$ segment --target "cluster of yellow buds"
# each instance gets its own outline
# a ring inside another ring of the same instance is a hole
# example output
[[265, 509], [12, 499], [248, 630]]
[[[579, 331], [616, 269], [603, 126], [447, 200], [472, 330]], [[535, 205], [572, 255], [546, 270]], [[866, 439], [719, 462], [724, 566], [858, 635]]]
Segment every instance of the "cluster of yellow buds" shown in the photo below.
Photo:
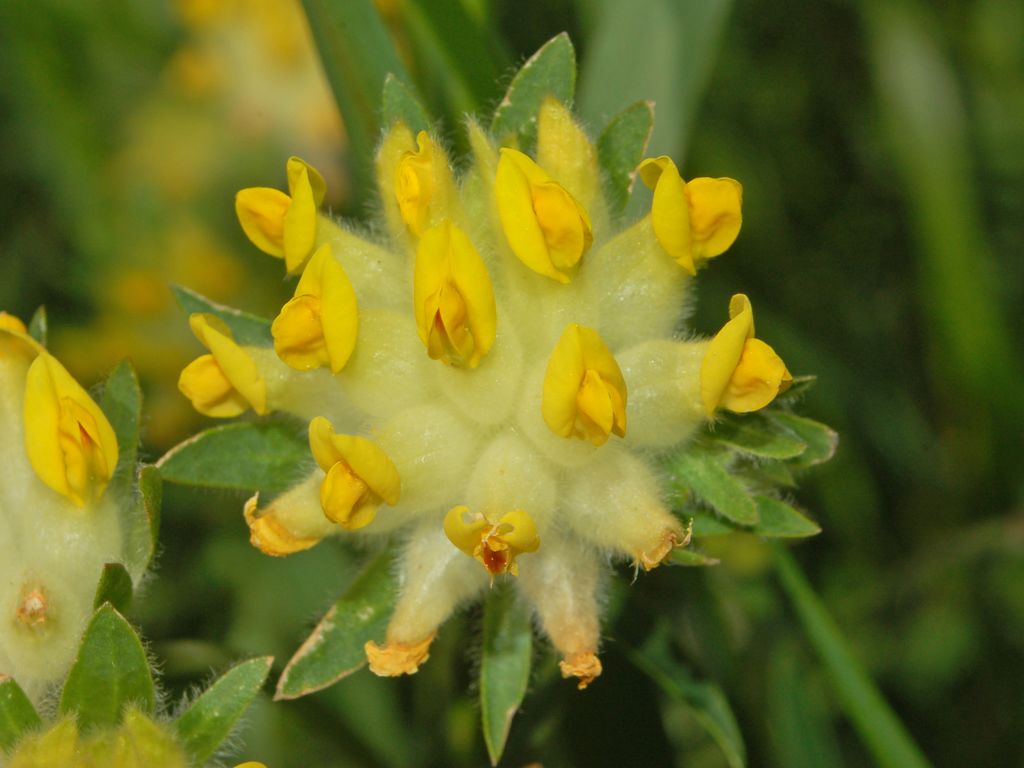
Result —
[[563, 103], [549, 97], [536, 116], [536, 152], [501, 146], [475, 121], [467, 125], [474, 162], [459, 179], [437, 137], [395, 124], [384, 136], [375, 162], [385, 224], [380, 238], [362, 234], [317, 209], [325, 194], [322, 176], [296, 157], [287, 162], [288, 194], [263, 188], [243, 189], [236, 198], [237, 217], [252, 242], [300, 277], [295, 293], [272, 324], [273, 348], [239, 344], [213, 315], [193, 315], [192, 328], [210, 352], [184, 370], [179, 387], [202, 413], [229, 416], [250, 405], [258, 414], [278, 409], [309, 421], [309, 444], [317, 466], [307, 478], [263, 507], [253, 497], [244, 510], [254, 546], [277, 557], [309, 548], [328, 535], [403, 537], [400, 592], [383, 644], [366, 643], [370, 668], [381, 676], [416, 672], [440, 626], [458, 605], [481, 594], [496, 579], [512, 579], [562, 658], [562, 672], [584, 686], [599, 674], [599, 598], [609, 559], [624, 559], [648, 571], [689, 541], [689, 530], [670, 509], [654, 466], [658, 456], [679, 448], [721, 408], [743, 413], [764, 407], [793, 380], [772, 347], [755, 338], [752, 305], [742, 293], [732, 297], [726, 325], [711, 340], [679, 332], [692, 274], [731, 246], [741, 227], [741, 186], [731, 179], [683, 179], [669, 157], [646, 159], [636, 171], [654, 191], [651, 213], [616, 232], [602, 188], [596, 148]]
[[124, 561], [123, 538], [118, 511], [119, 501], [106, 491], [119, 459], [118, 441], [109, 420], [94, 400], [15, 316], [0, 312], [0, 466], [3, 478], [0, 484], [0, 675], [12, 676], [33, 699], [40, 698], [49, 684], [61, 678], [71, 663], [82, 631], [92, 613], [96, 586], [105, 564]]

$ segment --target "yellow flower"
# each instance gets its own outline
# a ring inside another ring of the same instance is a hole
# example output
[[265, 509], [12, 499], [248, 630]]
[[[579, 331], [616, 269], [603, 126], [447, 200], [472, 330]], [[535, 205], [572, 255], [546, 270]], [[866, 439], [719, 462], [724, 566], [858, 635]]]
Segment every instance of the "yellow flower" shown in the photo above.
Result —
[[102, 495], [116, 467], [118, 459], [117, 439], [109, 422], [96, 403], [55, 358], [44, 351], [39, 353], [28, 369], [24, 404], [25, 444], [27, 455], [37, 475], [46, 485], [70, 499], [75, 505], [81, 507], [98, 500]]
[[345, 366], [355, 346], [358, 328], [358, 314], [356, 297], [350, 281], [340, 263], [333, 256], [330, 244], [326, 243], [317, 249], [304, 270], [291, 300], [284, 306], [272, 325], [275, 351], [286, 364], [298, 370], [307, 370], [328, 365], [333, 373], [337, 373]]
[[349, 530], [359, 529], [371, 523], [376, 515], [378, 506], [383, 503], [394, 505], [398, 503], [401, 493], [401, 481], [395, 465], [381, 448], [366, 438], [351, 435], [335, 434], [332, 426], [326, 418], [316, 416], [309, 425], [309, 440], [311, 451], [317, 463], [326, 474], [321, 484], [320, 499], [324, 514], [331, 520]]
[[611, 432], [623, 438], [626, 432], [626, 385], [617, 362], [595, 330], [573, 323], [566, 327], [549, 360], [544, 379], [542, 405], [542, 414], [545, 422], [555, 434], [565, 437], [579, 437], [599, 446], [606, 442]]
[[284, 259], [288, 272], [293, 273], [300, 269], [313, 250], [316, 241], [318, 209], [325, 196], [326, 186], [322, 176], [313, 167], [296, 157], [291, 157], [287, 162], [289, 195], [273, 188], [257, 187], [242, 189], [236, 196], [235, 207], [239, 221], [246, 235], [257, 248], [274, 257]]
[[719, 255], [727, 250], [738, 236], [742, 222], [742, 186], [731, 178], [696, 178], [687, 183], [683, 181], [674, 162], [667, 155], [644, 160], [637, 169], [645, 184], [654, 190], [651, 214], [652, 225], [656, 236], [663, 248], [690, 274], [695, 274], [699, 262]]
[[188, 320], [196, 338], [212, 353], [197, 358], [184, 369], [179, 378], [178, 388], [192, 403], [196, 410], [208, 416], [222, 418], [238, 416], [251, 406], [258, 415], [267, 413], [266, 384], [253, 359], [235, 342], [231, 331], [220, 318], [208, 313], [193, 313]]
[[414, 278], [414, 311], [419, 335], [431, 357], [451, 365], [475, 368], [494, 343], [496, 328], [496, 311], [493, 290], [486, 267], [467, 235], [446, 220], [440, 225], [424, 232], [417, 250]]
[[536, 551], [541, 544], [534, 521], [528, 513], [522, 510], [514, 510], [502, 515], [494, 524], [479, 512], [473, 513], [465, 506], [455, 506], [445, 515], [444, 531], [451, 543], [463, 552], [479, 561], [492, 576], [506, 572], [518, 576], [516, 559], [520, 554]]
[[570, 274], [594, 241], [588, 213], [562, 185], [553, 180], [529, 157], [514, 149], [502, 148], [495, 181], [495, 197], [504, 234], [513, 253], [530, 269], [565, 284], [570, 283]]
[[0, 329], [16, 332], [22, 334], [27, 334], [27, 329], [24, 323], [16, 316], [10, 314], [5, 311], [0, 311]]
[[258, 514], [258, 493], [246, 501], [243, 512], [245, 521], [250, 530], [250, 543], [265, 554], [277, 557], [281, 557], [311, 548], [322, 540], [318, 537], [302, 537], [294, 535], [277, 517], [273, 512]]
[[709, 418], [718, 407], [739, 413], [751, 412], [763, 408], [792, 384], [792, 377], [784, 363], [770, 346], [754, 337], [754, 319], [750, 301], [745, 294], [735, 294], [730, 300], [729, 311], [730, 319], [709, 343], [702, 362], [700, 372], [701, 401]]
[[436, 145], [425, 131], [420, 131], [416, 138], [418, 151], [407, 151], [402, 154], [396, 167], [395, 180], [395, 195], [398, 202], [401, 217], [412, 234], [418, 237], [422, 234], [429, 224], [428, 214], [437, 192], [437, 184], [435, 176], [440, 166], [447, 172], [447, 162]]

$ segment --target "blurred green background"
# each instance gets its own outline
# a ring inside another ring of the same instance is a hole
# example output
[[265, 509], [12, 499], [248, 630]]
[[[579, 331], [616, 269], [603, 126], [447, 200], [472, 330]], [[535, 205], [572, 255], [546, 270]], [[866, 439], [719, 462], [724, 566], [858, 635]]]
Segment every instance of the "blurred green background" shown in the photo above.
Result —
[[[696, 329], [714, 331], [730, 294], [742, 289], [758, 308], [759, 328], [795, 372], [819, 375], [801, 410], [842, 434], [837, 458], [803, 478], [799, 497], [825, 531], [793, 550], [813, 586], [921, 749], [936, 766], [1024, 765], [1024, 237], [1024, 5], [1016, 0], [779, 3], [719, 0], [380, 0], [375, 4], [404, 64], [457, 148], [461, 113], [494, 107], [516, 65], [554, 34], [569, 30], [581, 63], [577, 108], [595, 131], [620, 109], [642, 97], [657, 101], [652, 153], [672, 153], [686, 176], [729, 175], [744, 182], [745, 223], [737, 246], [700, 276]], [[233, 192], [246, 185], [281, 186], [285, 157], [298, 153], [326, 172], [333, 209], [358, 218], [373, 210], [361, 187], [357, 134], [346, 137], [297, 1], [7, 0], [0, 5], [0, 307], [27, 318], [39, 303], [48, 306], [54, 350], [80, 380], [93, 383], [125, 355], [139, 367], [147, 394], [146, 456], [153, 460], [200, 422], [174, 387], [179, 368], [198, 351], [166, 286], [179, 281], [212, 297], [271, 317], [290, 290], [275, 263], [246, 244], [233, 217]], [[502, 765], [727, 766], [692, 709], [661, 691], [628, 655], [662, 615], [693, 679], [717, 682], [736, 715], [751, 766], [865, 766], [875, 764], [781, 591], [769, 548], [750, 536], [726, 544], [717, 569], [660, 570], [638, 580], [606, 630], [605, 675], [583, 695], [556, 679], [544, 655]], [[168, 688], [182, 690], [239, 655], [274, 653], [280, 669], [316, 618], [357, 572], [352, 553], [324, 546], [281, 562], [260, 556], [247, 543], [240, 498], [169, 487], [159, 567], [132, 612], [164, 668]], [[472, 610], [446, 627], [428, 665], [411, 681], [378, 680], [364, 671], [323, 693], [296, 702], [259, 704], [243, 737], [245, 754], [271, 766], [444, 766], [485, 764], [466, 642], [481, 630]]]

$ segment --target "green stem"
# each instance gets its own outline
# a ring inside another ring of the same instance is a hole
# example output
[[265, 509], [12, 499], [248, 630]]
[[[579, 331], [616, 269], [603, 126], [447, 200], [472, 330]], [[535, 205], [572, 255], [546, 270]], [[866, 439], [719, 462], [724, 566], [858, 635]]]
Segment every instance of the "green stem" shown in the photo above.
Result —
[[894, 768], [928, 768], [929, 763], [852, 652], [841, 632], [809, 584], [792, 555], [784, 547], [776, 546], [772, 552], [780, 584], [790, 600], [807, 636], [825, 667], [842, 706], [879, 765]]

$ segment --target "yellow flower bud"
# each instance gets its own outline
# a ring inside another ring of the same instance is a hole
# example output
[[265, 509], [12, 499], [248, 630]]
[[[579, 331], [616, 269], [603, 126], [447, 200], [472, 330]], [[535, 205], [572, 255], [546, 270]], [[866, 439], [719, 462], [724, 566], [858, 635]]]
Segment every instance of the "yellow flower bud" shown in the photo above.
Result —
[[516, 559], [520, 554], [534, 552], [541, 544], [534, 521], [528, 513], [522, 510], [514, 510], [502, 515], [494, 524], [479, 512], [473, 513], [465, 506], [460, 505], [449, 510], [444, 521], [444, 533], [456, 548], [480, 562], [492, 576], [504, 573], [519, 574]]
[[117, 465], [118, 455], [117, 439], [107, 418], [88, 394], [71, 376], [57, 360], [44, 351], [39, 353], [28, 369], [24, 405], [25, 437], [26, 453], [35, 472], [44, 483], [80, 507], [96, 501], [101, 497]]
[[503, 148], [498, 164], [495, 185], [496, 202], [504, 234], [513, 253], [530, 269], [563, 283], [570, 282], [570, 274], [593, 242], [591, 223], [587, 212], [562, 185], [553, 180], [529, 157], [515, 149]]
[[418, 151], [407, 151], [402, 154], [396, 167], [395, 176], [395, 195], [398, 202], [401, 217], [410, 232], [418, 238], [429, 225], [429, 212], [437, 191], [435, 176], [438, 166], [442, 166], [447, 172], [447, 160], [440, 151], [425, 131], [420, 131], [416, 138]]
[[645, 184], [654, 190], [651, 214], [652, 225], [657, 239], [672, 258], [691, 274], [695, 274], [699, 262], [719, 255], [727, 250], [738, 236], [742, 222], [742, 186], [731, 178], [696, 178], [687, 183], [683, 181], [674, 162], [667, 155], [644, 160], [637, 169]]
[[320, 499], [324, 514], [331, 520], [346, 529], [355, 530], [370, 524], [376, 516], [378, 506], [383, 503], [393, 506], [398, 503], [401, 493], [401, 483], [397, 468], [381, 448], [369, 440], [358, 436], [335, 434], [331, 423], [323, 417], [315, 417], [309, 425], [309, 440], [312, 453], [317, 463], [326, 474], [321, 484]]
[[261, 187], [247, 188], [237, 193], [235, 205], [237, 217], [246, 235], [255, 246], [269, 255], [285, 260], [287, 270], [291, 273], [298, 271], [314, 249], [317, 230], [317, 211], [325, 196], [326, 186], [323, 178], [313, 167], [296, 157], [290, 157], [287, 163], [289, 194], [270, 188]]
[[566, 327], [549, 360], [544, 379], [542, 403], [542, 414], [546, 424], [555, 434], [565, 437], [577, 437], [588, 440], [596, 446], [604, 444], [612, 433], [624, 438], [626, 430], [626, 412], [627, 390], [619, 365], [599, 335], [595, 330], [573, 323]]
[[746, 295], [738, 293], [732, 297], [729, 307], [730, 319], [710, 342], [701, 364], [700, 385], [702, 403], [709, 419], [719, 407], [738, 413], [751, 412], [764, 407], [792, 384], [792, 377], [784, 363], [770, 346], [754, 337], [754, 319], [751, 305]]
[[298, 370], [308, 370], [328, 365], [333, 373], [337, 373], [345, 366], [354, 349], [358, 330], [358, 312], [355, 292], [342, 266], [333, 256], [330, 244], [326, 243], [317, 249], [304, 270], [291, 300], [284, 306], [271, 327], [276, 354], [289, 366]]
[[293, 534], [278, 518], [272, 510], [258, 516], [258, 493], [246, 501], [244, 508], [244, 519], [250, 530], [250, 543], [266, 555], [281, 557], [311, 548], [322, 540], [318, 537], [300, 537]]
[[421, 237], [417, 251], [414, 279], [414, 311], [419, 335], [432, 359], [441, 359], [445, 364], [475, 368], [494, 343], [496, 328], [496, 310], [492, 285], [484, 262], [465, 233], [446, 220], [437, 227], [427, 230]]
[[20, 334], [27, 334], [27, 329], [24, 323], [16, 316], [10, 314], [5, 311], [0, 311], [0, 329], [16, 332]]
[[182, 371], [178, 383], [179, 389], [192, 403], [196, 410], [208, 416], [224, 418], [240, 415], [251, 406], [258, 415], [267, 413], [266, 383], [251, 356], [235, 342], [232, 333], [226, 324], [214, 314], [194, 313], [189, 318], [190, 327], [197, 338], [211, 353], [197, 358]]

